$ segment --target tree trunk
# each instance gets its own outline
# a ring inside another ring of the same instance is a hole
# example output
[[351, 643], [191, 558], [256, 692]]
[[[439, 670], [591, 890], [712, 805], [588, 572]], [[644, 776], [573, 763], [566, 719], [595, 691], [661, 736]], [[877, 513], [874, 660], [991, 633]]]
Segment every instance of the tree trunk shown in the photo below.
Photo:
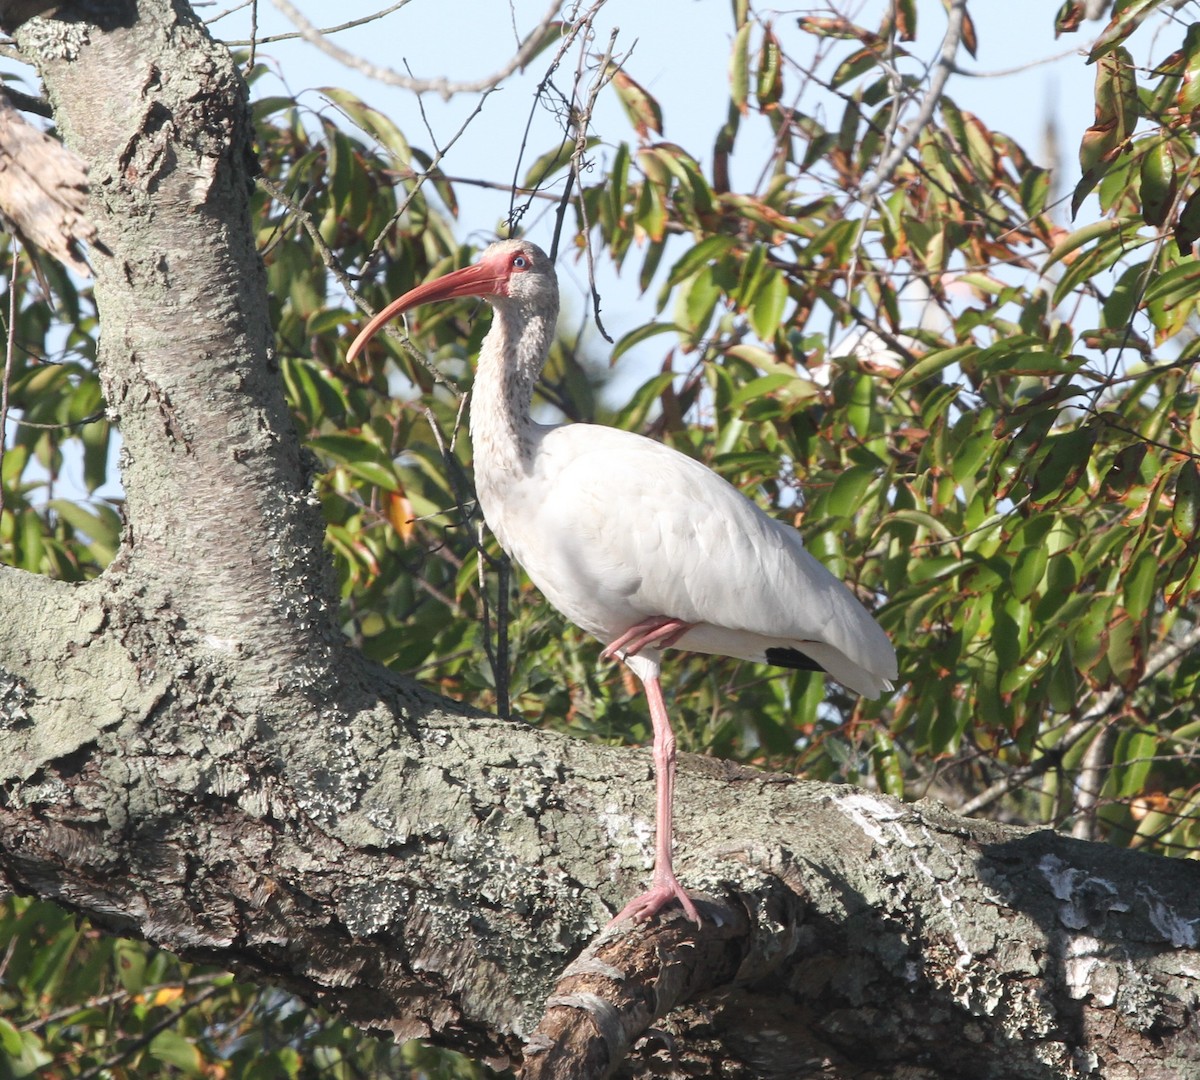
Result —
[[0, 567], [0, 870], [12, 888], [54, 899], [109, 928], [298, 992], [373, 1030], [427, 1038], [499, 1062], [524, 1060], [528, 1076], [1175, 1078], [1199, 1071], [1200, 871], [1194, 862], [1162, 860], [1057, 836], [957, 818], [935, 805], [906, 806], [860, 791], [815, 785], [695, 757], [681, 760], [677, 809], [682, 878], [705, 899], [701, 930], [670, 916], [648, 928], [600, 930], [648, 873], [654, 799], [649, 752], [594, 747], [465, 710], [362, 660], [339, 635], [307, 462], [290, 423], [271, 350], [265, 289], [247, 210], [253, 170], [245, 89], [226, 50], [213, 43], [183, 3], [107, 3], [100, 24], [71, 5], [21, 27], [18, 44], [42, 70], [61, 131], [91, 169], [90, 212], [104, 249], [92, 251], [103, 330], [99, 360], [109, 408], [124, 434], [127, 528], [120, 556], [99, 580], [74, 587]]

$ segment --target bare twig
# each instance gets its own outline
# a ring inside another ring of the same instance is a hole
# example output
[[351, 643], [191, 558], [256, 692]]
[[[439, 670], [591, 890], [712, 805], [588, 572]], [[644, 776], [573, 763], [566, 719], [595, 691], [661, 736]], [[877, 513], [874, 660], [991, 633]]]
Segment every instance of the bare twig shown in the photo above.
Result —
[[423, 105], [418, 101], [421, 115], [435, 152], [427, 168], [421, 173], [412, 172], [413, 187], [398, 205], [396, 211], [380, 231], [364, 262], [360, 277], [367, 273], [382, 249], [382, 245], [393, 226], [401, 219], [422, 187], [438, 167], [448, 151], [455, 145], [482, 110], [485, 102], [495, 88], [490, 88], [482, 94], [472, 111], [445, 145], [440, 145], [427, 119]]
[[[501, 718], [507, 719], [510, 715], [509, 686], [509, 615], [508, 598], [511, 564], [505, 552], [496, 560], [487, 551], [484, 539], [485, 524], [480, 516], [471, 532], [477, 555], [478, 582], [483, 611], [483, 645], [492, 673], [496, 699], [496, 711]], [[462, 524], [470, 529], [474, 510], [478, 505], [453, 450], [466, 405], [467, 395], [462, 395], [449, 447], [431, 409], [423, 410], [447, 470], [448, 477]], [[497, 574], [497, 600], [495, 616], [495, 638], [493, 643], [492, 609], [490, 604], [485, 571], [490, 568]]]
[[53, 116], [53, 111], [48, 101], [43, 97], [37, 97], [23, 92], [7, 84], [3, 89], [3, 93], [7, 96], [13, 106], [18, 109], [48, 119]]
[[[126, 1001], [136, 996], [129, 990], [123, 987], [121, 989], [89, 998], [86, 1002], [76, 1002], [55, 1012], [37, 1017], [19, 1026], [21, 1031], [39, 1031], [79, 1013], [82, 1008], [100, 1008], [114, 1003]], [[229, 977], [222, 973], [190, 977], [186, 979], [147, 985], [141, 989], [140, 994], [146, 999], [151, 999], [158, 990], [188, 989], [194, 987], [218, 987], [221, 981]], [[14, 935], [12, 942], [19, 941], [19, 935]]]
[[250, 7], [251, 21], [249, 53], [246, 66], [247, 77], [252, 72], [255, 64], [258, 44], [258, 0], [252, 0]]
[[157, 1035], [176, 1024], [187, 1013], [215, 995], [222, 987], [215, 985], [205, 990], [177, 1010], [173, 1010], [160, 1021], [144, 1031], [133, 1041], [102, 1062], [80, 1075], [79, 1080], [95, 1080], [100, 1076], [109, 1074], [111, 1070], [147, 1046]]
[[1015, 66], [989, 71], [969, 70], [953, 62], [950, 66], [953, 74], [971, 78], [977, 78], [985, 80], [1001, 78], [1024, 73], [1043, 65], [1056, 63], [1062, 60], [1088, 54], [1091, 45], [1082, 47], [1078, 46]]
[[355, 290], [354, 283], [331, 248], [326, 244], [307, 210], [290, 196], [277, 183], [260, 174], [256, 182], [269, 196], [293, 214], [308, 234], [321, 257], [324, 265], [334, 276], [350, 298], [365, 311], [370, 307]]
[[536, 53], [560, 9], [563, 0], [554, 0], [546, 14], [506, 65], [496, 72], [483, 79], [456, 83], [444, 77], [425, 79], [415, 79], [389, 68], [371, 63], [333, 44], [324, 33], [307, 20], [289, 0], [273, 0], [274, 4], [297, 28], [301, 36], [330, 57], [372, 79], [416, 93], [437, 93], [446, 100], [459, 93], [477, 93], [492, 89], [517, 70], [522, 69]]
[[82, 427], [101, 419], [105, 416], [105, 409], [100, 409], [78, 420], [48, 423], [31, 421], [21, 417], [13, 418], [12, 422], [16, 425], [35, 429], [55, 431], [64, 431]]
[[[389, 7], [365, 16], [336, 25], [317, 29], [317, 33], [323, 35], [331, 35], [361, 26], [383, 18], [405, 6], [413, 0], [400, 0]], [[273, 44], [278, 42], [301, 39], [306, 36], [298, 31], [291, 33], [284, 33], [255, 39], [241, 40], [231, 40], [224, 42], [228, 47], [241, 47], [253, 45]], [[209, 21], [206, 26], [230, 13], [226, 12]], [[247, 7], [250, 3], [257, 8], [257, 0], [248, 0]]]
[[[588, 130], [599, 93], [612, 79], [621, 66], [613, 60], [618, 30], [614, 27], [605, 53], [599, 63], [597, 74], [590, 87], [586, 104], [577, 112], [575, 147], [572, 155], [571, 178], [568, 184], [567, 194], [579, 179], [587, 146]], [[613, 340], [604, 327], [600, 314], [600, 295], [596, 285], [594, 257], [583, 189], [580, 181], [578, 203], [581, 219], [588, 270], [589, 289], [592, 297], [594, 322], [601, 336], [611, 344]]]
[[[512, 191], [507, 222], [511, 235], [532, 203], [534, 195], [530, 192], [521, 208], [515, 204], [519, 189], [518, 178], [537, 110], [552, 90], [560, 99], [563, 116], [563, 140], [559, 149], [570, 140], [572, 123], [571, 104], [554, 85], [552, 80], [569, 48], [582, 35], [580, 63], [576, 73], [576, 88], [582, 77], [580, 71], [588, 45], [591, 41], [595, 17], [607, 0], [596, 0], [588, 10], [575, 18], [565, 29], [557, 49], [535, 91], [513, 170]], [[562, 218], [565, 210], [563, 200], [569, 199], [573, 181], [569, 174], [563, 195], [558, 197], [560, 203], [555, 231], [549, 254], [552, 261], [556, 259]], [[538, 192], [545, 176], [536, 178], [533, 187]]]
[[[9, 405], [9, 392], [15, 349], [17, 276], [18, 246], [14, 241], [12, 256], [12, 269], [9, 282], [9, 307], [6, 334], [5, 362], [2, 383], [0, 383], [0, 477], [2, 477], [6, 445], [7, 420]], [[0, 481], [0, 515], [4, 508], [4, 488]]]
[[876, 169], [875, 174], [864, 183], [858, 194], [862, 203], [869, 204], [903, 159], [930, 122], [949, 76], [955, 69], [955, 57], [962, 39], [966, 5], [966, 0], [950, 0], [946, 33], [937, 59], [934, 63], [929, 87], [916, 116], [899, 139], [893, 144]]

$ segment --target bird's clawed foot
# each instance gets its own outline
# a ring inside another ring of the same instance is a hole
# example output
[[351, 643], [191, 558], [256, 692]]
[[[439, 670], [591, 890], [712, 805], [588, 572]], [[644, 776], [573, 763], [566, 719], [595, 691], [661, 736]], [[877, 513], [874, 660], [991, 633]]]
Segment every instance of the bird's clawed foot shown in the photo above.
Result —
[[610, 659], [620, 654], [635, 655], [648, 646], [663, 648], [671, 646], [694, 625], [675, 618], [664, 616], [653, 616], [645, 619], [631, 627], [626, 632], [606, 646], [601, 654], [601, 659]]
[[649, 921], [661, 910], [675, 900], [679, 901], [687, 918], [698, 926], [703, 923], [691, 898], [672, 874], [669, 878], [656, 879], [651, 888], [631, 901], [609, 922], [608, 927], [613, 926], [629, 918], [636, 923]]

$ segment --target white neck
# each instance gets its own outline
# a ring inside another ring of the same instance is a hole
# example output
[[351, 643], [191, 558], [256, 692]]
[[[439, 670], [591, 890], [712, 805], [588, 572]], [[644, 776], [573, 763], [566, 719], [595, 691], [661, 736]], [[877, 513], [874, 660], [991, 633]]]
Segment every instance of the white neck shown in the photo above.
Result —
[[554, 314], [528, 310], [509, 300], [494, 302], [493, 324], [485, 338], [480, 352], [471, 403], [470, 430], [473, 444], [477, 479], [484, 475], [495, 477], [503, 473], [526, 473], [531, 467], [537, 426], [530, 415], [533, 388], [545, 362], [554, 332]]

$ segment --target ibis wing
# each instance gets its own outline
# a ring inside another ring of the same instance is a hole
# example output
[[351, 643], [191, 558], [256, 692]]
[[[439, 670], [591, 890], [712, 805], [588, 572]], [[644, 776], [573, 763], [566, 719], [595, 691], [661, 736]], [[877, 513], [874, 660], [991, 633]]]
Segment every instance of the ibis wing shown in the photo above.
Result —
[[619, 430], [588, 425], [570, 425], [546, 431], [539, 456], [539, 505], [526, 507], [517, 529], [543, 548], [535, 559], [524, 554], [520, 541], [509, 546], [513, 556], [533, 570], [534, 581], [567, 616], [602, 639], [646, 616], [665, 615], [696, 625], [679, 643], [680, 647], [768, 662], [772, 650], [796, 650], [853, 689], [877, 694], [896, 673], [894, 652], [885, 634], [849, 590], [804, 548], [796, 530], [770, 517], [705, 466], [659, 443]]

